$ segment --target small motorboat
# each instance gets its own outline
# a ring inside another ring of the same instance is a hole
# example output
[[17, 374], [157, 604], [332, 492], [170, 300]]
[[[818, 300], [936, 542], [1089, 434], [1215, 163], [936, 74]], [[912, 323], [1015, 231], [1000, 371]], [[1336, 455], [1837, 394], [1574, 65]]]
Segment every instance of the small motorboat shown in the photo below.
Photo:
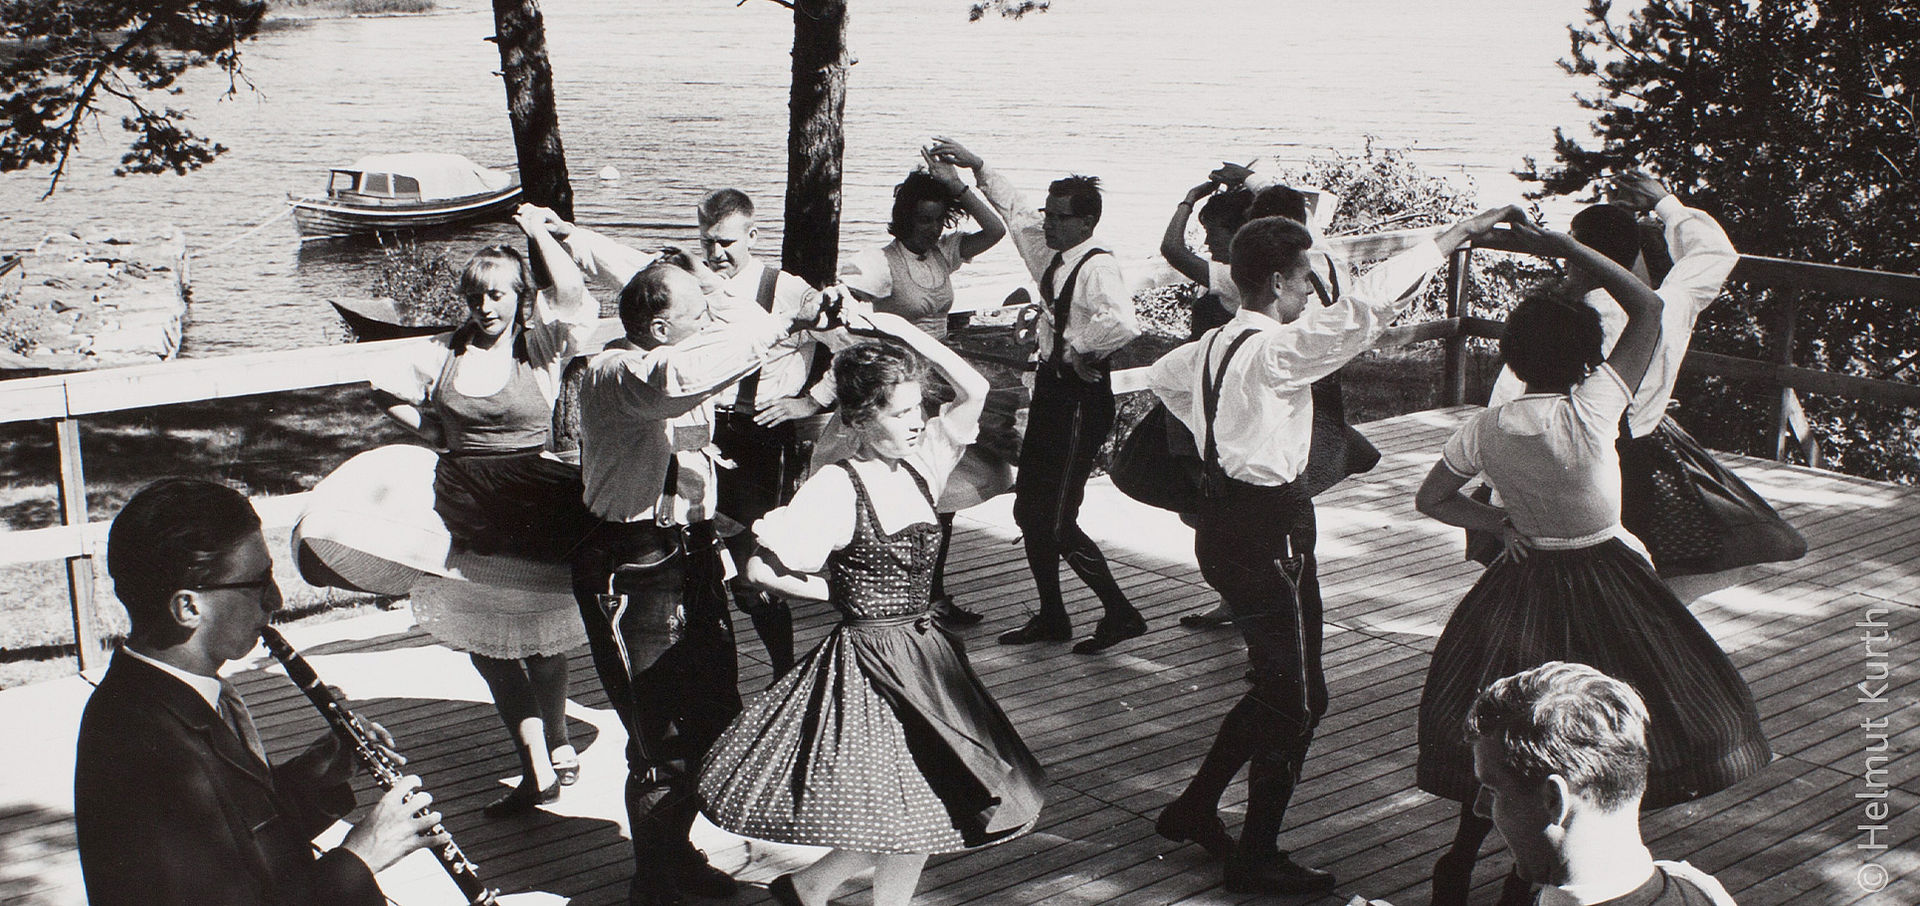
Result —
[[522, 197], [518, 172], [483, 168], [462, 155], [434, 151], [367, 156], [347, 167], [333, 168], [325, 195], [288, 196], [302, 241], [360, 234], [409, 230], [493, 218], [510, 212]]

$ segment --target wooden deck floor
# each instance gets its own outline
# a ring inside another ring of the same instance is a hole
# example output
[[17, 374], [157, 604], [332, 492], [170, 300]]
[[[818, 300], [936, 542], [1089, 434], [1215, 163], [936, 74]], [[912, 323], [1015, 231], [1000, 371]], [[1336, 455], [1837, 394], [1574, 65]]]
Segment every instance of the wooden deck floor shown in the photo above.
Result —
[[[1647, 838], [1658, 857], [1687, 859], [1718, 876], [1743, 904], [1920, 904], [1920, 723], [1914, 678], [1920, 674], [1920, 491], [1739, 458], [1731, 462], [1809, 538], [1807, 558], [1723, 577], [1693, 608], [1751, 683], [1778, 760], [1735, 789], [1646, 818]], [[999, 648], [991, 637], [1024, 618], [1032, 590], [1004, 499], [962, 515], [949, 574], [954, 593], [990, 618], [970, 633], [974, 663], [1047, 767], [1054, 786], [1037, 832], [1003, 846], [930, 862], [917, 902], [932, 904], [1232, 904], [1260, 899], [1226, 893], [1200, 849], [1169, 844], [1152, 833], [1152, 818], [1191, 775], [1221, 716], [1241, 691], [1242, 649], [1232, 631], [1182, 629], [1176, 617], [1213, 601], [1191, 560], [1191, 534], [1169, 515], [1138, 506], [1096, 481], [1082, 517], [1152, 626], [1149, 635], [1096, 658], [1072, 655], [1065, 647]], [[1477, 569], [1461, 562], [1459, 533], [1414, 514], [1411, 495], [1465, 409], [1414, 414], [1365, 427], [1385, 455], [1375, 472], [1344, 484], [1320, 500], [1320, 555], [1328, 614], [1326, 662], [1334, 705], [1317, 738], [1281, 844], [1341, 877], [1337, 903], [1354, 894], [1407, 906], [1426, 903], [1428, 869], [1450, 835], [1457, 808], [1413, 789], [1415, 707], [1432, 642]], [[433, 644], [402, 610], [288, 631], [323, 675], [396, 733], [485, 878], [509, 892], [543, 892], [586, 904], [620, 902], [630, 870], [619, 793], [622, 736], [583, 652], [574, 657], [571, 722], [585, 755], [582, 781], [549, 810], [523, 820], [488, 822], [478, 812], [517, 770], [483, 687], [464, 657]], [[0, 692], [0, 719], [11, 737], [0, 757], [0, 903], [84, 903], [70, 820], [72, 739], [87, 687], [76, 679]], [[277, 757], [321, 731], [320, 719], [263, 658], [235, 672]], [[699, 836], [716, 863], [760, 883], [808, 858], [803, 850], [744, 842], [704, 827]], [[458, 901], [430, 859], [419, 855], [382, 876], [387, 892], [402, 905]], [[769, 677], [757, 641], [742, 622], [742, 689], [760, 689]], [[1493, 840], [1481, 862], [1479, 898], [1489, 902], [1508, 861]], [[823, 609], [801, 614], [800, 646], [815, 643], [831, 624]], [[1098, 607], [1069, 577], [1069, 604], [1085, 633]], [[1244, 812], [1238, 785], [1224, 808], [1231, 828]], [[763, 890], [745, 889], [734, 903], [770, 903]], [[1886, 890], [1868, 893], [1875, 865], [1887, 871]], [[1885, 802], [1885, 820], [1868, 820], [1870, 802]], [[841, 903], [867, 903], [864, 890], [842, 894]]]

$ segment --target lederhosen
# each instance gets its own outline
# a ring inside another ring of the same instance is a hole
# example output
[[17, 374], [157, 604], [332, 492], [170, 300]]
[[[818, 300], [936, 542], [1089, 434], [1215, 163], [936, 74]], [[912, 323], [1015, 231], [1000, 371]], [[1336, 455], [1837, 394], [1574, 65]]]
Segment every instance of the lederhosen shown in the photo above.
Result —
[[1049, 267], [1039, 283], [1043, 301], [1051, 314], [1053, 347], [1037, 365], [1027, 432], [1020, 448], [1013, 515], [1024, 533], [1058, 540], [1076, 519], [1094, 458], [1113, 426], [1114, 404], [1109, 371], [1105, 362], [1092, 363], [1098, 375], [1090, 382], [1082, 379], [1074, 368], [1065, 362], [1066, 330], [1077, 277], [1089, 259], [1108, 252], [1095, 247], [1076, 263], [1056, 294], [1051, 288], [1055, 267]]
[[[720, 548], [711, 519], [684, 526], [671, 524], [672, 502], [677, 494], [678, 463], [670, 460], [654, 520], [599, 523], [575, 550], [572, 567], [573, 589], [585, 625], [597, 673], [628, 733], [626, 798], [637, 868], [655, 870], [664, 856], [684, 852], [697, 807], [693, 776], [708, 749], [742, 707], [737, 680], [737, 660]], [[693, 438], [675, 438], [675, 451], [698, 449], [706, 444], [705, 431]]]
[[[768, 428], [754, 423], [760, 373], [756, 370], [741, 379], [730, 403], [723, 402], [716, 407], [714, 442], [734, 467], [721, 472], [717, 485], [719, 512], [748, 528], [754, 521], [789, 500], [805, 478], [819, 421], [793, 420]], [[780, 270], [770, 266], [763, 269], [754, 300], [763, 310], [772, 311]], [[824, 358], [816, 353], [807, 383], [825, 371]]]

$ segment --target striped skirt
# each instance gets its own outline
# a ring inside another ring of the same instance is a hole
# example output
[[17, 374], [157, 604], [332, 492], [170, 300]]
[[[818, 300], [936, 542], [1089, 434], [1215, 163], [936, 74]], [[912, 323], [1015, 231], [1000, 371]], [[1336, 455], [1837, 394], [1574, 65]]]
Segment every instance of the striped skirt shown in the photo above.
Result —
[[1522, 560], [1501, 559], [1488, 568], [1456, 608], [1436, 646], [1419, 707], [1417, 782], [1423, 791], [1464, 803], [1472, 802], [1478, 789], [1463, 723], [1476, 695], [1495, 680], [1553, 660], [1583, 663], [1633, 685], [1648, 705], [1651, 766], [1643, 807], [1656, 808], [1688, 801], [1719, 791], [1760, 770], [1771, 758], [1751, 693], [1724, 652], [1642, 558], [1621, 541], [1612, 539], [1572, 551], [1534, 550]]

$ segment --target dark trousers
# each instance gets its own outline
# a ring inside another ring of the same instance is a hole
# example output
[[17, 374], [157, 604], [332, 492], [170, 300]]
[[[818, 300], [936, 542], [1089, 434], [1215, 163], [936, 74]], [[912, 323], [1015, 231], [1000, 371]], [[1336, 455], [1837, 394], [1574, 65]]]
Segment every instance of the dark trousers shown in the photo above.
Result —
[[1195, 556], [1206, 581], [1221, 594], [1248, 646], [1250, 688], [1227, 716], [1215, 744], [1216, 753], [1232, 753], [1212, 769], [1230, 778], [1242, 759], [1249, 765], [1249, 802], [1242, 852], [1256, 858], [1271, 850], [1316, 728], [1329, 703], [1322, 665], [1323, 615], [1314, 554], [1316, 531], [1314, 510], [1303, 481], [1279, 487], [1260, 487], [1229, 479], [1226, 495], [1197, 516]]
[[1067, 620], [1059, 586], [1058, 565], [1063, 560], [1095, 591], [1109, 615], [1133, 610], [1112, 578], [1099, 546], [1078, 527], [1077, 518], [1095, 456], [1111, 430], [1115, 412], [1110, 380], [1104, 372], [1098, 381], [1086, 382], [1070, 371], [1062, 376], [1043, 363], [1038, 371], [1029, 414], [1028, 429], [1020, 449], [1012, 514], [1024, 537], [1029, 564], [1036, 581], [1042, 618]]
[[[719, 511], [742, 526], [742, 530], [727, 539], [727, 548], [741, 571], [757, 545], [750, 531], [753, 521], [789, 501], [805, 478], [815, 442], [826, 421], [825, 416], [789, 421], [769, 428], [755, 424], [750, 410], [722, 406], [716, 413], [715, 444], [736, 467], [720, 472], [717, 493]], [[791, 611], [784, 600], [748, 585], [741, 575], [735, 579], [734, 600], [751, 620], [777, 677], [792, 667], [795, 659]]]
[[600, 523], [577, 548], [572, 566], [573, 586], [599, 676], [628, 733], [626, 798], [638, 871], [657, 871], [664, 858], [689, 850], [688, 832], [696, 813], [695, 782], [702, 757], [741, 709], [736, 659], [719, 548], [709, 522], [683, 529], [640, 523]]

